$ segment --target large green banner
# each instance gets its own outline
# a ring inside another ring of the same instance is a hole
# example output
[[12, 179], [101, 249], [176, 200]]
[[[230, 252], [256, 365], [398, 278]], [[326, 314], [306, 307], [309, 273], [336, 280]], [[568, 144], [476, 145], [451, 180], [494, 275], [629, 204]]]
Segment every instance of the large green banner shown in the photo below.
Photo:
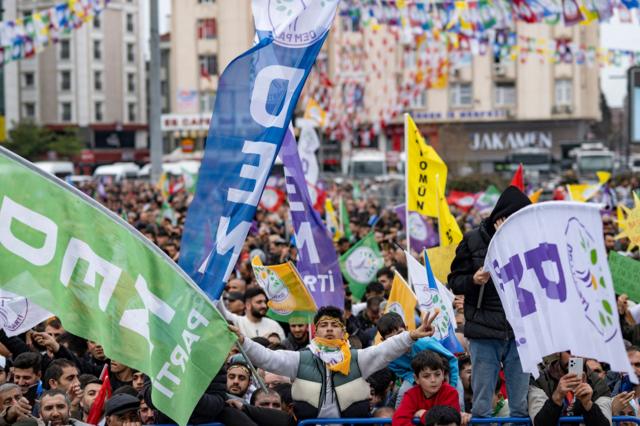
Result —
[[60, 317], [66, 329], [73, 333], [103, 344], [107, 356], [150, 375], [153, 382], [153, 401], [158, 408], [180, 424], [186, 424], [195, 405], [223, 363], [235, 339], [220, 314], [187, 275], [161, 251], [125, 222], [90, 198], [57, 179], [35, 169], [31, 164], [0, 147], [0, 287], [25, 296]]

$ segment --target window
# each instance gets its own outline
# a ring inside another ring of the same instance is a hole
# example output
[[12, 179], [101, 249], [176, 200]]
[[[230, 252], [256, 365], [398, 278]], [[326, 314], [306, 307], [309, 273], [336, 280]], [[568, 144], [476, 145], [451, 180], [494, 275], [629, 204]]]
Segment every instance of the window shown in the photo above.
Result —
[[136, 104], [134, 103], [128, 103], [128, 121], [131, 122], [135, 122], [136, 120]]
[[72, 120], [72, 107], [71, 103], [67, 102], [63, 103], [61, 103], [61, 120], [64, 122], [71, 122]]
[[94, 40], [93, 43], [93, 56], [94, 60], [100, 60], [102, 59], [102, 55], [101, 42], [100, 40]]
[[572, 80], [568, 79], [559, 79], [555, 81], [555, 106], [572, 106]]
[[71, 55], [70, 48], [70, 40], [65, 39], [61, 40], [60, 39], [60, 43], [59, 58], [61, 60], [69, 60]]
[[471, 106], [473, 101], [472, 96], [472, 85], [469, 83], [455, 83], [450, 85], [450, 102], [452, 107], [464, 107]]
[[135, 61], [134, 44], [132, 43], [127, 43], [126, 48], [127, 60], [129, 63], [133, 63]]
[[496, 83], [495, 88], [495, 106], [501, 107], [502, 106], [512, 106], [516, 104], [516, 92], [515, 83]]
[[217, 54], [211, 54], [209, 55], [203, 55], [199, 56], [199, 63], [202, 77], [207, 78], [211, 76], [217, 75], [218, 73]]
[[102, 73], [101, 71], [94, 71], [94, 90], [97, 91], [101, 91], [103, 90]]
[[70, 91], [71, 89], [71, 71], [65, 70], [66, 71], [61, 71], [60, 76], [60, 87], [61, 91]]
[[134, 73], [127, 73], [127, 89], [128, 93], [135, 93], [135, 77], [136, 77]]
[[35, 77], [33, 72], [24, 72], [23, 75], [23, 88], [33, 88], [35, 84]]
[[208, 18], [206, 19], [199, 19], [197, 25], [197, 29], [198, 39], [215, 39], [217, 36], [217, 24], [215, 18]]
[[202, 112], [212, 112], [215, 100], [216, 92], [214, 91], [201, 91], [200, 94], [200, 106], [199, 110]]
[[94, 107], [95, 116], [95, 120], [96, 122], [100, 122], [103, 121], [103, 106], [102, 102], [95, 102]]
[[127, 32], [134, 32], [134, 15], [130, 13], [127, 13], [126, 16], [126, 28]]
[[428, 91], [424, 90], [415, 95], [410, 101], [410, 108], [418, 109], [419, 108], [426, 108], [427, 102], [427, 92]]
[[94, 29], [100, 29], [101, 27], [101, 20], [100, 15], [95, 15], [93, 19], [93, 25]]
[[23, 104], [23, 114], [24, 118], [35, 119], [35, 103], [31, 102], [29, 102]]

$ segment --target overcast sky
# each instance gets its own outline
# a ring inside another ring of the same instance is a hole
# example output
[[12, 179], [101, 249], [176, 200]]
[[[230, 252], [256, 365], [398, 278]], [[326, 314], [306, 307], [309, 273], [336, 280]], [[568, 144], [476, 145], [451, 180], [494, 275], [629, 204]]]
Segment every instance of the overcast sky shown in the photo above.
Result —
[[[634, 50], [640, 50], [639, 42], [640, 40], [640, 34], [639, 15], [634, 14], [632, 24], [623, 24], [619, 22], [617, 16], [612, 19], [611, 23], [601, 24], [601, 47]], [[623, 103], [626, 92], [626, 68], [608, 67], [601, 71], [601, 86], [611, 107], [621, 107]], [[160, 32], [163, 33], [170, 30], [169, 17], [171, 10], [171, 0], [158, 0], [160, 9]], [[148, 23], [148, 18], [149, 0], [142, 0], [143, 15], [144, 23]], [[145, 30], [145, 34], [148, 34], [148, 24]]]

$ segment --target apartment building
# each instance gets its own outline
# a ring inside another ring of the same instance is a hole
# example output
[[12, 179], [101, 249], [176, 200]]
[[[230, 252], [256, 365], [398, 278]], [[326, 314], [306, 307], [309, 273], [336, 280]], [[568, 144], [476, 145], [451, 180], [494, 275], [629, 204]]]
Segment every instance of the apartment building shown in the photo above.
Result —
[[[87, 148], [82, 153], [82, 167], [87, 171], [98, 164], [119, 161], [145, 161], [148, 157], [146, 95], [142, 27], [139, 0], [112, 0], [104, 11], [92, 21], [61, 36], [59, 42], [48, 46], [34, 57], [10, 63], [4, 66], [4, 79], [7, 127], [11, 128], [14, 124], [23, 120], [31, 120], [55, 130], [76, 127]], [[4, 0], [5, 18], [25, 17], [37, 10], [53, 6], [54, 1], [26, 0]]]

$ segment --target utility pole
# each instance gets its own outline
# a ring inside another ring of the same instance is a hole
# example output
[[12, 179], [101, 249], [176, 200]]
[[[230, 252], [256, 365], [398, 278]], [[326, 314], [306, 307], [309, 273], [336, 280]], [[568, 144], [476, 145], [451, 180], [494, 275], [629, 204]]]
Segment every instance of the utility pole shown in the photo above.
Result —
[[161, 107], [162, 101], [161, 94], [160, 71], [160, 46], [159, 23], [159, 11], [158, 0], [150, 0], [150, 56], [149, 85], [150, 113], [149, 120], [150, 142], [151, 170], [151, 176], [152, 182], [157, 182], [162, 173], [162, 164], [163, 144], [161, 130]]

